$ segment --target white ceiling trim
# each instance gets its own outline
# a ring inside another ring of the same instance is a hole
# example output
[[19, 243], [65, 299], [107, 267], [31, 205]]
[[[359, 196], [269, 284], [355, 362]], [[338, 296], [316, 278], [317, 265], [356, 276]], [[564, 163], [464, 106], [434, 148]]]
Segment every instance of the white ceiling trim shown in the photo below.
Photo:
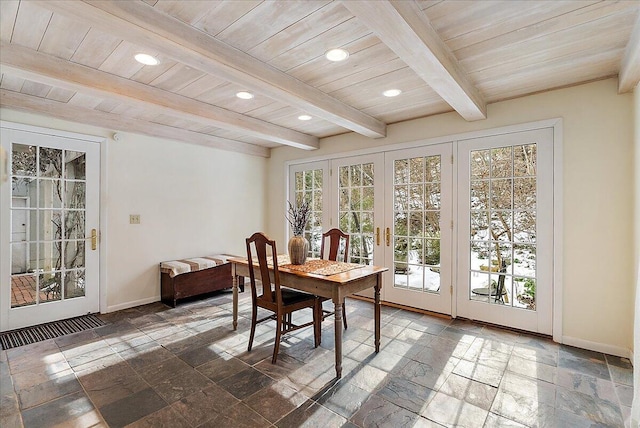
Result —
[[0, 57], [3, 72], [26, 79], [97, 97], [139, 106], [151, 111], [224, 129], [242, 132], [255, 137], [303, 149], [317, 149], [319, 141], [316, 137], [276, 125], [199, 101], [185, 97], [82, 65], [69, 62], [53, 56], [20, 46], [0, 41], [0, 48], [4, 54]]
[[469, 121], [486, 119], [486, 104], [479, 92], [465, 73], [452, 53], [436, 33], [426, 15], [413, 0], [391, 1], [386, 0], [364, 1], [349, 0], [342, 2], [344, 6], [366, 25], [418, 75], [436, 92], [464, 118]]
[[640, 15], [639, 15], [634, 26], [631, 36], [625, 50], [625, 54], [622, 61], [619, 74], [619, 81], [618, 92], [623, 93], [631, 91], [637, 86], [640, 81]]
[[271, 66], [177, 19], [158, 11], [142, 1], [98, 1], [94, 2], [47, 0], [38, 0], [37, 4], [45, 8], [74, 18], [122, 38], [132, 43], [161, 52], [177, 61], [206, 73], [213, 74], [240, 85], [244, 88], [288, 104], [310, 114], [369, 137], [378, 138], [386, 136], [386, 124]]
[[48, 99], [6, 90], [0, 88], [0, 106], [21, 111], [40, 114], [74, 122], [78, 122], [99, 127], [174, 140], [178, 141], [266, 158], [270, 157], [270, 148], [245, 143], [164, 125], [95, 110], [91, 110]]

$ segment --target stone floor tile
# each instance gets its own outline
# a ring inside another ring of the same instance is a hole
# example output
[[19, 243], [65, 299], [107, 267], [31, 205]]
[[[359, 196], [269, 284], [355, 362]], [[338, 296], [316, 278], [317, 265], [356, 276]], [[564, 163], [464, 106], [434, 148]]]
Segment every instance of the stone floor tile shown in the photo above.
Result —
[[171, 405], [171, 407], [193, 426], [199, 426], [211, 419], [217, 414], [225, 411], [239, 402], [239, 400], [223, 389], [216, 385], [213, 385], [205, 389], [183, 398]]
[[341, 380], [323, 392], [318, 394], [314, 397], [318, 403], [338, 414], [348, 419], [352, 417], [360, 408], [373, 394], [358, 387], [351, 383]]
[[617, 400], [615, 389], [613, 382], [593, 376], [572, 371], [567, 369], [559, 368], [558, 371], [558, 376], [556, 384], [571, 391], [574, 391], [593, 396], [602, 399], [614, 402]]
[[560, 358], [569, 358], [567, 359], [577, 358], [586, 359], [593, 362], [598, 362], [605, 363], [606, 361], [604, 353], [584, 349], [562, 344], [560, 345], [559, 354]]
[[484, 428], [526, 428], [526, 426], [517, 422], [492, 413], [489, 413], [486, 420], [484, 424]]
[[222, 427], [245, 428], [260, 428], [272, 426], [270, 425], [272, 424], [262, 417], [243, 403], [238, 403], [225, 411], [217, 414], [210, 420], [199, 427], [201, 428], [218, 428]]
[[456, 366], [453, 373], [476, 381], [490, 385], [497, 388], [499, 385], [503, 375], [504, 371], [471, 361], [461, 360]]
[[178, 412], [169, 407], [164, 408], [128, 425], [127, 428], [190, 428], [191, 426]]
[[218, 382], [218, 385], [240, 400], [244, 399], [264, 388], [268, 387], [274, 383], [275, 381], [254, 368], [250, 367], [222, 381]]
[[154, 385], [153, 388], [166, 402], [170, 404], [194, 393], [202, 390], [214, 384], [205, 376], [193, 370], [178, 375], [162, 381]]
[[0, 426], [10, 428], [21, 428], [24, 426], [20, 412], [15, 412], [17, 413], [13, 413], [5, 415], [0, 415]]
[[623, 368], [615, 366], [609, 365], [609, 371], [611, 379], [614, 383], [621, 384], [629, 386], [633, 386], [633, 370], [628, 368]]
[[83, 390], [74, 373], [70, 373], [60, 377], [44, 382], [25, 389], [20, 390], [17, 392], [20, 405], [20, 408], [24, 410], [72, 393]]
[[287, 385], [281, 382], [277, 382], [268, 387], [262, 389], [242, 401], [247, 405], [263, 417], [272, 423], [277, 421], [290, 412], [307, 401], [307, 397], [299, 393]]
[[196, 346], [192, 346], [176, 354], [176, 356], [191, 366], [196, 367], [216, 359], [220, 358], [221, 351], [216, 350], [211, 344], [205, 344], [199, 343]]
[[82, 392], [76, 392], [28, 409], [22, 412], [22, 419], [25, 427], [34, 427], [43, 428], [64, 426], [66, 428], [77, 428], [105, 426], [103, 420], [90, 401]]
[[530, 398], [539, 402], [553, 406], [555, 405], [556, 385], [551, 383], [529, 377], [527, 377], [511, 372], [507, 371], [502, 378], [499, 389], [509, 393], [513, 393]]
[[439, 390], [441, 392], [467, 402], [483, 409], [489, 410], [497, 392], [497, 388], [467, 378], [456, 374], [451, 374]]
[[503, 389], [499, 389], [491, 408], [490, 411], [504, 418], [509, 419], [530, 427], [536, 426], [554, 428], [553, 421], [555, 410], [554, 406], [539, 401], [535, 398], [525, 396], [509, 391]]
[[165, 381], [178, 375], [185, 375], [192, 371], [192, 367], [177, 357], [173, 357], [168, 359], [152, 364], [140, 369], [136, 369], [139, 375], [148, 383], [153, 386]]
[[420, 416], [404, 408], [398, 406], [390, 402], [379, 396], [374, 395], [362, 405], [359, 411], [352, 416], [351, 421], [356, 425], [362, 427], [413, 427], [414, 423]]
[[605, 356], [607, 363], [611, 366], [613, 366], [626, 369], [632, 369], [633, 367], [629, 358], [627, 358], [605, 354]]
[[372, 366], [366, 365], [362, 365], [352, 371], [346, 381], [368, 392], [372, 392], [381, 388], [384, 384], [389, 376], [388, 373]]
[[447, 427], [469, 427], [482, 426], [488, 415], [488, 411], [456, 398], [442, 393], [437, 393], [426, 407], [421, 413], [422, 416], [428, 419]]
[[456, 358], [462, 358], [469, 348], [472, 342], [462, 342], [454, 340], [439, 336], [433, 339], [427, 346], [428, 347]]
[[534, 362], [540, 363], [552, 366], [558, 366], [558, 351], [550, 351], [546, 349], [533, 348], [516, 344], [513, 348], [512, 355]]
[[421, 363], [413, 360], [407, 363], [397, 374], [398, 376], [434, 390], [439, 389], [453, 371], [459, 360], [451, 359], [444, 368], [435, 368], [427, 364]]
[[[558, 365], [559, 368], [565, 368], [577, 372], [593, 376], [607, 380], [611, 380], [611, 376], [609, 372], [609, 366], [604, 361], [604, 354], [602, 361], [594, 357], [589, 359], [565, 354], [564, 356], [561, 348]], [[598, 352], [593, 354], [598, 355]]]
[[634, 393], [634, 388], [631, 386], [616, 384], [615, 387], [618, 398], [622, 406], [631, 407], [633, 399]]
[[99, 408], [100, 412], [110, 427], [123, 427], [147, 416], [167, 406], [167, 403], [154, 391], [150, 388], [148, 388]]
[[439, 334], [439, 338], [440, 337], [452, 340], [458, 342], [471, 344], [478, 336], [479, 332], [472, 331], [462, 330], [449, 326]]
[[521, 375], [545, 381], [551, 383], [555, 383], [557, 379], [557, 369], [556, 367], [534, 361], [532, 361], [513, 355], [512, 355], [507, 366], [507, 370]]
[[556, 398], [556, 407], [562, 409], [593, 421], [615, 426], [623, 426], [623, 420], [621, 410], [617, 403], [602, 399], [589, 395], [580, 392], [567, 390], [566, 388], [558, 387]]
[[376, 392], [377, 395], [392, 403], [418, 414], [425, 408], [437, 392], [431, 389], [402, 378], [395, 377], [390, 379], [381, 389]]
[[221, 381], [249, 367], [247, 364], [236, 358], [228, 354], [221, 354], [220, 358], [216, 359], [197, 367], [196, 370], [215, 382]]

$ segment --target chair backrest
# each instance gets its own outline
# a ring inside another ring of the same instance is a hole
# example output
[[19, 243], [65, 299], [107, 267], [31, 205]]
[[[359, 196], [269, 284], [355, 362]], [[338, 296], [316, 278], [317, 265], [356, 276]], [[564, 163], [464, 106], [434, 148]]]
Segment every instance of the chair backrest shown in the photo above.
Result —
[[338, 252], [340, 249], [340, 244], [342, 239], [344, 242], [344, 262], [348, 262], [349, 246], [349, 235], [342, 232], [339, 228], [334, 228], [322, 234], [320, 257], [321, 259], [325, 258], [325, 242], [328, 237], [329, 241], [329, 249], [327, 257], [327, 260], [337, 261]]
[[[249, 269], [251, 290], [254, 300], [259, 299], [265, 300], [269, 302], [281, 304], [282, 301], [280, 288], [279, 273], [277, 261], [277, 257], [276, 242], [260, 232], [256, 232], [251, 237], [246, 239], [247, 256]], [[252, 243], [257, 257], [262, 285], [262, 295], [257, 296], [255, 268], [252, 247]], [[267, 257], [269, 257], [268, 251], [270, 247], [273, 264], [273, 285], [270, 279], [269, 269]]]

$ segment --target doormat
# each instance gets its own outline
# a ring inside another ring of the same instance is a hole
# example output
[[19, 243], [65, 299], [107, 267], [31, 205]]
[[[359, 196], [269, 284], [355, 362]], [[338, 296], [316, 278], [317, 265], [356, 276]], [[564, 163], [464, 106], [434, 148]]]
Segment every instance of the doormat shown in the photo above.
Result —
[[5, 350], [34, 343], [70, 334], [79, 332], [106, 325], [104, 321], [92, 314], [82, 316], [25, 328], [2, 333], [0, 333], [0, 345], [1, 349]]

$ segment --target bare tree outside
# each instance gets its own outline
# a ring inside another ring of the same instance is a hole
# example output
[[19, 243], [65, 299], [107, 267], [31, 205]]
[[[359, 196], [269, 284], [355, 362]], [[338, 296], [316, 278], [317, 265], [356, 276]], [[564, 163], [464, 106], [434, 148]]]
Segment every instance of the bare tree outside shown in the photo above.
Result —
[[[85, 221], [85, 204], [86, 194], [85, 173], [85, 153], [59, 149], [18, 144], [13, 144], [12, 153], [12, 200], [21, 199], [26, 201], [24, 210], [12, 208], [12, 216], [21, 216], [24, 220], [25, 237], [23, 242], [12, 243], [12, 274], [25, 274], [25, 278], [33, 278], [34, 285], [38, 289], [41, 301], [68, 299], [84, 295]], [[23, 266], [19, 270], [16, 266]]]

